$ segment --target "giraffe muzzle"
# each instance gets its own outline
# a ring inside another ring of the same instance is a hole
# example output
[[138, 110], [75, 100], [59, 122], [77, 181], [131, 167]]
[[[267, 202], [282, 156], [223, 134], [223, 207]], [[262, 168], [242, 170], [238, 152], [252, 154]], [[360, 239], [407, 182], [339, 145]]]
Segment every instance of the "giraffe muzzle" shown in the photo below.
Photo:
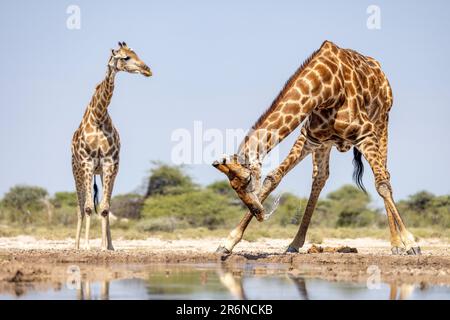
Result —
[[142, 74], [147, 77], [153, 76], [152, 75], [152, 73], [149, 67], [145, 65], [145, 67], [144, 65], [141, 69], [141, 74]]

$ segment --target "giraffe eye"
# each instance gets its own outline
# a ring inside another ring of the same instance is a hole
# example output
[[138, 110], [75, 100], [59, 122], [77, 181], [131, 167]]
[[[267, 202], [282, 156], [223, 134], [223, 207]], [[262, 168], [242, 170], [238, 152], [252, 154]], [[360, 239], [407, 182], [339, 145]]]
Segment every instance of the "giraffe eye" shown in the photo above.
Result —
[[127, 57], [123, 58], [123, 60], [127, 61], [131, 58], [129, 56], [125, 56]]

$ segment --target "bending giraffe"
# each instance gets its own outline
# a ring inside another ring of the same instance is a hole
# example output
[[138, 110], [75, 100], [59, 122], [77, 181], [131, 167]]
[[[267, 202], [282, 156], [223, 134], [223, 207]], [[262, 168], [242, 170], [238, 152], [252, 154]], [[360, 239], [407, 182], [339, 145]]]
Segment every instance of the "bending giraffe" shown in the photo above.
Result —
[[[113, 250], [109, 221], [110, 200], [116, 175], [119, 167], [120, 142], [119, 135], [111, 120], [107, 110], [113, 95], [115, 75], [122, 70], [131, 73], [139, 73], [147, 77], [152, 75], [150, 69], [144, 62], [140, 60], [136, 53], [123, 42], [119, 42], [119, 46], [117, 50], [112, 49], [107, 68], [105, 79], [96, 87], [95, 92], [85, 112], [79, 128], [75, 131], [72, 141], [72, 168], [75, 181], [78, 200], [78, 218], [76, 234], [75, 247], [79, 249], [81, 230], [84, 217], [86, 216], [85, 245], [89, 250], [89, 236], [91, 215], [96, 207], [96, 198], [92, 194], [92, 181], [96, 174], [101, 176], [103, 193], [99, 208], [102, 231], [101, 249]], [[98, 188], [94, 182], [94, 194]]]
[[[353, 145], [356, 166], [354, 176], [358, 185], [363, 188], [361, 179], [363, 171], [361, 154], [370, 165], [375, 177], [375, 184], [377, 191], [384, 201], [391, 235], [391, 249], [393, 254], [400, 254], [405, 251], [409, 254], [420, 254], [420, 249], [415, 242], [414, 237], [407, 229], [394, 203], [387, 164], [388, 115], [393, 102], [391, 87], [378, 62], [373, 58], [364, 56], [353, 50], [340, 48], [330, 41], [325, 41], [320, 48], [311, 55], [288, 81], [280, 93], [269, 108], [259, 119], [241, 144], [237, 153], [231, 157], [226, 157], [213, 163], [215, 167], [227, 175], [233, 188], [249, 210], [236, 228], [231, 231], [224, 244], [218, 248], [218, 252], [229, 253], [241, 239], [246, 228], [254, 216], [260, 221], [264, 221], [265, 213], [262, 203], [289, 171], [308, 155], [312, 153], [313, 165], [313, 181], [310, 195], [300, 227], [294, 239], [288, 247], [287, 252], [296, 252], [303, 246], [310, 221], [321, 191], [329, 175], [329, 162], [330, 150], [334, 145], [340, 152], [347, 152]], [[264, 157], [303, 122], [300, 134], [289, 154], [276, 169], [269, 173], [261, 185], [261, 164]]]

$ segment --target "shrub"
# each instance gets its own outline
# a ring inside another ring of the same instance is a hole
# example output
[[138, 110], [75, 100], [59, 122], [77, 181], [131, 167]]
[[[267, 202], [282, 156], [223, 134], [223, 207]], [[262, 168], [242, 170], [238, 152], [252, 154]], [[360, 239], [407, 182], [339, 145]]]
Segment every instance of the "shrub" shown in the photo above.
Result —
[[145, 201], [142, 213], [143, 219], [168, 218], [174, 219], [185, 222], [186, 226], [195, 227], [205, 226], [210, 229], [214, 229], [223, 226], [227, 226], [236, 222], [235, 218], [243, 214], [241, 207], [233, 205], [227, 197], [216, 193], [210, 190], [199, 190], [175, 195], [150, 197]]
[[65, 205], [71, 207], [77, 207], [78, 203], [77, 196], [76, 192], [56, 192], [52, 199], [51, 198], [51, 203], [57, 208], [59, 208]]
[[141, 211], [144, 203], [144, 199], [141, 195], [135, 194], [125, 194], [123, 195], [118, 195], [112, 198], [111, 203], [111, 212], [116, 216], [122, 218], [135, 219], [139, 219], [141, 215]]
[[8, 211], [7, 215], [10, 220], [14, 222], [19, 221], [29, 223], [40, 219], [39, 215], [39, 211], [43, 211], [47, 206], [46, 199], [48, 192], [44, 189], [40, 187], [32, 186], [19, 185], [11, 188], [5, 195], [2, 201], [3, 208]]

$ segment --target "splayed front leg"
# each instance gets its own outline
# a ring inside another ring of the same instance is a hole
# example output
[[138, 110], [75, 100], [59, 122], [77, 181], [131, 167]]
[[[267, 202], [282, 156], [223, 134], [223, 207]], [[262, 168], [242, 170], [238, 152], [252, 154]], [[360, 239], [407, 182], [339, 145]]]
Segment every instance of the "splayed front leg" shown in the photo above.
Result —
[[[258, 202], [263, 203], [267, 197], [278, 185], [283, 177], [296, 165], [317, 147], [307, 142], [305, 134], [303, 132], [294, 144], [288, 155], [279, 166], [279, 167], [271, 172], [265, 179], [258, 195]], [[245, 230], [254, 216], [251, 211], [246, 213], [237, 227], [232, 230], [223, 245], [219, 246], [216, 252], [225, 253], [231, 253], [236, 244], [242, 239]], [[265, 214], [260, 217], [260, 222], [269, 219], [278, 206], [279, 198], [277, 198], [272, 208], [267, 215]], [[220, 162], [215, 162], [213, 165], [221, 171], [228, 175], [230, 171], [229, 166], [225, 166]], [[230, 180], [230, 183], [233, 187], [233, 180]], [[237, 171], [233, 166], [233, 170]]]
[[227, 254], [231, 254], [232, 251], [236, 244], [240, 242], [243, 236], [243, 234], [248, 225], [252, 219], [253, 218], [253, 214], [251, 212], [247, 212], [241, 220], [237, 227], [232, 230], [229, 234], [223, 245], [221, 245], [217, 248], [216, 253]]
[[324, 146], [318, 149], [313, 152], [313, 183], [307, 205], [298, 231], [294, 239], [288, 247], [285, 253], [297, 253], [304, 244], [311, 219], [321, 192], [329, 176], [329, 161], [331, 146]]

